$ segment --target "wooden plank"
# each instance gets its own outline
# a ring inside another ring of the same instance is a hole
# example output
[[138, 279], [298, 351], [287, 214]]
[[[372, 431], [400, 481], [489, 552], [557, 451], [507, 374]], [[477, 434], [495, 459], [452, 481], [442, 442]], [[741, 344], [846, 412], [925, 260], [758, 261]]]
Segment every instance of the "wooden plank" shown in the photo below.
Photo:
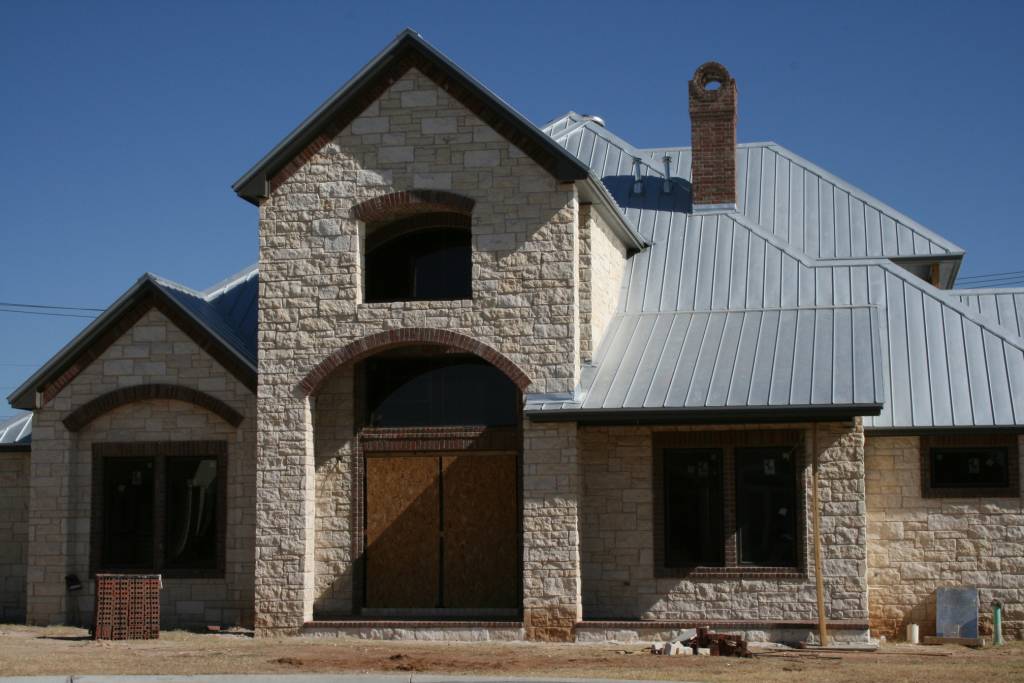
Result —
[[429, 608], [438, 606], [440, 559], [440, 514], [438, 458], [434, 457], [383, 456], [367, 458], [366, 476], [367, 528], [366, 572], [366, 607]]
[[514, 607], [518, 606], [517, 458], [515, 454], [491, 455], [465, 454], [444, 456], [443, 461], [444, 586], [444, 606], [452, 608], [491, 608]]

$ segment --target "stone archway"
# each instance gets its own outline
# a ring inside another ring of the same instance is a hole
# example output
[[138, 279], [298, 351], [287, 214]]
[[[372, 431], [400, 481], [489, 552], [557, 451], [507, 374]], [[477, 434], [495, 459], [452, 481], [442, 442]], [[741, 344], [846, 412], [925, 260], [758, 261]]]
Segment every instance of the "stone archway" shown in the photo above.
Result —
[[532, 380], [512, 361], [488, 345], [460, 333], [433, 328], [402, 328], [369, 335], [354, 341], [337, 350], [312, 369], [298, 384], [304, 395], [309, 396], [315, 394], [323, 383], [335, 370], [348, 363], [352, 363], [390, 348], [406, 345], [426, 344], [449, 347], [475, 355], [502, 371], [524, 393]]

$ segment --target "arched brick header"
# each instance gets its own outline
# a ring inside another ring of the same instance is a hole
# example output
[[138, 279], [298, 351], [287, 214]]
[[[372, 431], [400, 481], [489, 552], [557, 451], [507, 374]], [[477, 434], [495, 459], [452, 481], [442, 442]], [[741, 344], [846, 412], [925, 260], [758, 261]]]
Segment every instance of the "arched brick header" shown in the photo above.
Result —
[[84, 404], [63, 418], [63, 423], [68, 430], [74, 432], [78, 431], [102, 415], [124, 405], [138, 401], [155, 399], [174, 400], [189, 403], [215, 414], [235, 428], [241, 423], [243, 416], [224, 402], [206, 393], [183, 386], [166, 384], [143, 384], [115, 389]]
[[455, 332], [430, 328], [403, 328], [369, 335], [353, 342], [334, 352], [312, 370], [299, 384], [306, 396], [315, 393], [321, 383], [340, 367], [391, 347], [415, 344], [439, 345], [471, 353], [483, 359], [503, 372], [523, 392], [531, 382], [527, 375], [506, 357], [486, 344]]
[[366, 200], [354, 206], [351, 211], [356, 218], [368, 223], [394, 220], [416, 214], [442, 212], [471, 215], [476, 200], [450, 192], [435, 190], [409, 190], [387, 194]]

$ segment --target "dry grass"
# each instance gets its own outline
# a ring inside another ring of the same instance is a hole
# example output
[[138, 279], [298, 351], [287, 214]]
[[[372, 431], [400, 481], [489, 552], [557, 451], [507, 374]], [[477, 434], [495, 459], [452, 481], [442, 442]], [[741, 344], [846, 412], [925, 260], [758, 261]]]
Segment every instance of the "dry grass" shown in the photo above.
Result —
[[886, 683], [962, 683], [970, 681], [1024, 681], [1024, 643], [1014, 643], [998, 649], [975, 650], [959, 647], [915, 647], [888, 645], [878, 653], [783, 653], [744, 659], [700, 657], [655, 657], [638, 646], [519, 643], [437, 643], [316, 638], [297, 638], [256, 641], [244, 635], [167, 632], [157, 641], [112, 642], [90, 640], [84, 630], [60, 627], [42, 628], [0, 625], [0, 675], [147, 674], [330, 672], [423, 672], [457, 674], [683, 680], [717, 682], [744, 681], [800, 683], [882, 681]]

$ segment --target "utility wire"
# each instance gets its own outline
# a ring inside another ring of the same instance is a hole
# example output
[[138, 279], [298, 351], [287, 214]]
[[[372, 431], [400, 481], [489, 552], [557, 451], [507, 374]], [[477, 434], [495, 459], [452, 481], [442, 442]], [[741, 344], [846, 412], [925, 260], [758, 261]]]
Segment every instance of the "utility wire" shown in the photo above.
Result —
[[64, 313], [44, 311], [22, 310], [7, 308], [0, 308], [0, 313], [13, 313], [28, 314], [42, 316], [66, 317], [73, 318], [77, 318], [94, 319], [98, 316], [78, 314]]
[[1024, 271], [1008, 271], [1010, 272], [982, 274], [978, 275], [963, 276], [957, 279], [965, 280], [982, 279], [987, 279], [995, 277], [1014, 275], [1024, 276]]
[[106, 309], [86, 307], [47, 305], [31, 304], [4, 302], [0, 302], [0, 306], [24, 308], [43, 309], [78, 311], [84, 311], [101, 312]]

